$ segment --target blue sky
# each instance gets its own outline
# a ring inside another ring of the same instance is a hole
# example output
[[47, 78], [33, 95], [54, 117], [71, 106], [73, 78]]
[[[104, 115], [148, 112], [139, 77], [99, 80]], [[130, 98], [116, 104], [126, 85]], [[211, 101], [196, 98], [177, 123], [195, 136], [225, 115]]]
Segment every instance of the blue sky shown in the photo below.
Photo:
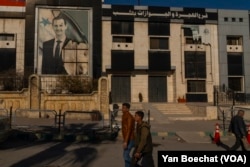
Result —
[[108, 0], [104, 0], [104, 3], [113, 4], [127, 4], [131, 5], [136, 4], [140, 1], [140, 4], [144, 6], [160, 6], [179, 7], [183, 7], [204, 8], [223, 9], [241, 9], [250, 10], [250, 0]]

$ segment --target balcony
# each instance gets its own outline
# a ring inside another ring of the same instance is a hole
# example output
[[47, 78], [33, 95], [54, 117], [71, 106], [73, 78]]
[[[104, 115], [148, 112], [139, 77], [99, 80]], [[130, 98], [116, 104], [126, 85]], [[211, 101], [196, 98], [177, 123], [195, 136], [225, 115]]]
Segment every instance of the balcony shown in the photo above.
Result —
[[206, 47], [204, 45], [200, 44], [185, 44], [184, 49], [184, 51], [205, 51], [206, 49]]
[[227, 52], [243, 52], [243, 48], [242, 45], [227, 45]]
[[134, 44], [132, 43], [127, 43], [117, 42], [113, 42], [112, 47], [113, 50], [134, 50]]

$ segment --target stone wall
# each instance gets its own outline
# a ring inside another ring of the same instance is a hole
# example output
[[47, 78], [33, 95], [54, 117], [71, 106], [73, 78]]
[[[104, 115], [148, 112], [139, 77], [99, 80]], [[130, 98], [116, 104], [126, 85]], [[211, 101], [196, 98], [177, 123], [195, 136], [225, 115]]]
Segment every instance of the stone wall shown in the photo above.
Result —
[[[50, 110], [54, 110], [58, 113], [61, 109], [62, 114], [63, 113], [70, 110], [73, 111], [92, 111], [96, 110], [100, 111], [104, 116], [108, 116], [109, 111], [108, 90], [108, 80], [104, 77], [100, 78], [98, 84], [98, 91], [93, 92], [89, 94], [48, 94], [47, 92], [40, 89], [40, 79], [41, 79], [39, 75], [32, 75], [29, 79], [29, 88], [24, 89], [21, 91], [0, 91], [0, 108], [10, 110], [11, 106], [13, 112], [23, 110], [21, 111], [27, 110], [27, 112], [41, 111]], [[30, 116], [33, 114], [24, 114]]]

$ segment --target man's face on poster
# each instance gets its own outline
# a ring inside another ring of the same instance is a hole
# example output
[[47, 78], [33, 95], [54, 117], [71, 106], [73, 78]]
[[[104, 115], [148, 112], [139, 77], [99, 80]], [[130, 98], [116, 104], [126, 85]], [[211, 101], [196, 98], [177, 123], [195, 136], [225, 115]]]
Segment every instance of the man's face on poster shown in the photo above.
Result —
[[53, 22], [53, 29], [57, 37], [61, 37], [65, 35], [65, 32], [67, 28], [65, 21], [62, 19], [55, 19]]

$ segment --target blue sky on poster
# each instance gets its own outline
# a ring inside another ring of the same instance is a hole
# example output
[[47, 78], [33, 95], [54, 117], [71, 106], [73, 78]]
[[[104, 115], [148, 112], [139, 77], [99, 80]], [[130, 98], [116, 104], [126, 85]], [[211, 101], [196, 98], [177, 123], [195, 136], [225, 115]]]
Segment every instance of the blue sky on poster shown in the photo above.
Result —
[[179, 7], [185, 7], [200, 8], [204, 8], [223, 9], [239, 9], [250, 10], [250, 0], [104, 0], [104, 3], [111, 4], [120, 4], [137, 5], [139, 4], [145, 6], [160, 6]]

